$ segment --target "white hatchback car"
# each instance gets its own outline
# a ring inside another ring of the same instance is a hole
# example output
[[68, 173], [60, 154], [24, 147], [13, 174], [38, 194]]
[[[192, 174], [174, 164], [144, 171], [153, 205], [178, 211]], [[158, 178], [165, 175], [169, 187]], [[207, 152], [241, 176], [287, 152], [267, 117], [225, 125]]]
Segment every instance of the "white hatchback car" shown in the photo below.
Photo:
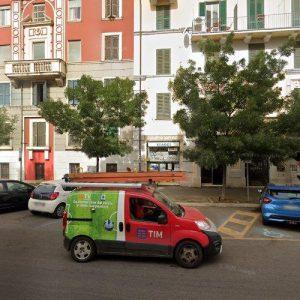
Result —
[[47, 181], [49, 182], [44, 182], [37, 186], [33, 191], [29, 200], [28, 204], [28, 208], [32, 214], [45, 213], [49, 213], [53, 216], [60, 219], [63, 215], [67, 198], [71, 192], [76, 188], [72, 187], [63, 187], [62, 185], [63, 181]]

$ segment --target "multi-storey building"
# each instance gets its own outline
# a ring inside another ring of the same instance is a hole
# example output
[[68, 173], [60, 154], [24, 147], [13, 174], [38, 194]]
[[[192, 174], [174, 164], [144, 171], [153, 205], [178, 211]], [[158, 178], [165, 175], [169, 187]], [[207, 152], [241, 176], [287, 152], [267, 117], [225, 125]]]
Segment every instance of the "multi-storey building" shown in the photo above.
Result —
[[[92, 171], [96, 163], [81, 152], [77, 151], [71, 136], [57, 134], [53, 126], [41, 118], [38, 113], [37, 105], [49, 98], [56, 99], [62, 99], [76, 105], [75, 99], [66, 99], [64, 93], [66, 86], [75, 86], [78, 79], [84, 74], [90, 75], [95, 79], [100, 79], [106, 81], [117, 76], [122, 77], [133, 77], [133, 0], [14, 0], [0, 0], [0, 106], [6, 107], [9, 114], [17, 116], [18, 120], [15, 131], [9, 144], [0, 147], [0, 177], [19, 178], [22, 172], [24, 180], [53, 179], [61, 178], [64, 174], [78, 170], [83, 171]], [[113, 157], [101, 161], [101, 170], [125, 170], [137, 163], [138, 159], [134, 153], [125, 158]], [[126, 134], [132, 138], [133, 132], [127, 129]]]
[[[147, 91], [150, 103], [146, 117], [147, 122], [143, 130], [144, 146], [144, 155], [149, 169], [169, 170], [183, 169], [187, 170], [194, 185], [205, 184], [222, 184], [222, 169], [215, 169], [207, 170], [185, 162], [181, 154], [185, 144], [184, 134], [177, 125], [172, 122], [172, 116], [178, 108], [177, 104], [171, 101], [172, 97], [168, 88], [169, 81], [173, 79], [177, 69], [181, 66], [187, 66], [189, 59], [194, 60], [198, 67], [203, 67], [205, 59], [203, 54], [199, 50], [198, 44], [201, 39], [212, 39], [221, 42], [231, 31], [235, 33], [234, 37], [235, 59], [245, 58], [247, 62], [258, 51], [264, 49], [268, 51], [280, 46], [291, 36], [297, 39], [300, 32], [300, 0], [169, 0], [135, 0], [134, 43], [134, 72], [137, 80], [141, 80], [141, 89]], [[264, 162], [258, 165], [250, 164], [249, 169], [249, 179], [250, 185], [261, 185], [268, 181], [276, 183], [292, 184], [299, 183], [298, 177], [300, 170], [299, 162], [291, 159], [282, 166], [276, 167]], [[296, 52], [287, 59], [286, 78], [281, 84], [283, 94], [289, 93], [294, 89], [300, 87], [300, 43], [297, 43]], [[227, 185], [232, 186], [246, 186], [245, 165], [242, 161], [227, 169]]]

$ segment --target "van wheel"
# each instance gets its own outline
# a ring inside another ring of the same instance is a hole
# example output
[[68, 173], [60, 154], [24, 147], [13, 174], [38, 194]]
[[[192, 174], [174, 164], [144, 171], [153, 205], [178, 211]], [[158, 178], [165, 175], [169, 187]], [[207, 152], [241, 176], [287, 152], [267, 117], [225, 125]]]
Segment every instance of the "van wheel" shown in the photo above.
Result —
[[86, 237], [78, 237], [72, 242], [70, 252], [71, 250], [71, 255], [74, 260], [78, 262], [87, 262], [93, 259], [96, 253], [96, 250], [94, 242], [90, 239]]
[[63, 216], [64, 211], [65, 209], [65, 205], [63, 204], [59, 204], [56, 208], [53, 214], [53, 217], [56, 218], [62, 218]]
[[194, 268], [198, 267], [201, 263], [203, 259], [203, 252], [201, 247], [196, 242], [190, 241], [183, 241], [176, 247], [175, 254], [175, 258], [178, 264], [183, 267], [186, 268]]

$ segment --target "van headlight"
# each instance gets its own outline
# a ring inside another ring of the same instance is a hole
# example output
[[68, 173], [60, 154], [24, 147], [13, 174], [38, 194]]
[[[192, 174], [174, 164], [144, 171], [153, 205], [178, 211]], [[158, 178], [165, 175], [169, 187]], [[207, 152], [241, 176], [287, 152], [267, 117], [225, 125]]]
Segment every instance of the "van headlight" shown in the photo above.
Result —
[[217, 230], [216, 226], [215, 225], [210, 219], [205, 219], [207, 220], [195, 221], [195, 223], [199, 229], [205, 231], [209, 231], [216, 232]]

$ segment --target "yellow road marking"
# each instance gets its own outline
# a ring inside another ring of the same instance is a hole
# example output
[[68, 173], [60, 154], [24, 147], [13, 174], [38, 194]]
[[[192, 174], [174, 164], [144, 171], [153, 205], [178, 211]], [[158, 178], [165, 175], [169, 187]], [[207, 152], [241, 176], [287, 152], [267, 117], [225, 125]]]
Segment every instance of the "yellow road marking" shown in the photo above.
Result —
[[[242, 211], [237, 211], [230, 215], [230, 216], [218, 229], [219, 232], [224, 233], [229, 236], [235, 238], [241, 238], [245, 236], [252, 227], [258, 218], [260, 214], [259, 213], [255, 213]], [[244, 226], [244, 229], [241, 231], [235, 230], [231, 228], [227, 227], [228, 223], [233, 223]], [[239, 219], [236, 217], [239, 215], [243, 216], [251, 217], [251, 220], [248, 221]]]

